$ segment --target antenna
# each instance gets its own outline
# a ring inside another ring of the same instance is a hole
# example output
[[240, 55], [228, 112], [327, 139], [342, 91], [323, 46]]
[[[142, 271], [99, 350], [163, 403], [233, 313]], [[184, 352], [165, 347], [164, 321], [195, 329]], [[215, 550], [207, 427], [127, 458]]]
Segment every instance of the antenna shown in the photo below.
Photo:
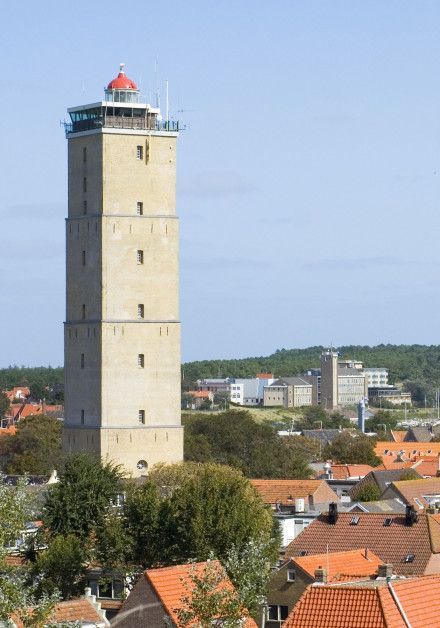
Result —
[[169, 116], [169, 87], [168, 80], [166, 80], [166, 122], [168, 126]]
[[155, 104], [157, 108], [160, 108], [160, 97], [159, 86], [158, 73], [159, 61], [158, 56], [156, 56], [155, 63], [155, 77], [156, 87], [156, 100]]

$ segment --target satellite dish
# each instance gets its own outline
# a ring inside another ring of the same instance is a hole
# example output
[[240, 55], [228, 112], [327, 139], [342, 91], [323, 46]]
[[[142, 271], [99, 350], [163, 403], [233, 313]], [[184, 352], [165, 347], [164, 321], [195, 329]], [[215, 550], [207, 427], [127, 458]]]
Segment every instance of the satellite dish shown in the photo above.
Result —
[[144, 460], [140, 460], [139, 462], [138, 460], [137, 466], [136, 464], [138, 470], [145, 470], [148, 466], [147, 462]]

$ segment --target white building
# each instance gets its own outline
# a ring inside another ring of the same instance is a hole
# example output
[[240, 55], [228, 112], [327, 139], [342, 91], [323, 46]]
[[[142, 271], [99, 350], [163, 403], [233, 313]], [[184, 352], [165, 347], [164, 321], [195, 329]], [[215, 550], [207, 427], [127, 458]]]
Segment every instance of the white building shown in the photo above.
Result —
[[380, 367], [374, 368], [365, 368], [364, 372], [367, 378], [368, 387], [384, 387], [388, 385], [388, 369]]

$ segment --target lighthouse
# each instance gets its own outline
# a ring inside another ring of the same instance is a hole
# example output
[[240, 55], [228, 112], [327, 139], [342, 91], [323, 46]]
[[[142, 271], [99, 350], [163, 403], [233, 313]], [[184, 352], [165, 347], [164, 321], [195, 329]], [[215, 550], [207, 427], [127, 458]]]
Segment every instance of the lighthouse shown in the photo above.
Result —
[[65, 411], [63, 446], [65, 453], [85, 452], [119, 464], [134, 476], [145, 475], [156, 462], [179, 462], [183, 457], [183, 430], [180, 419], [180, 333], [179, 310], [179, 222], [176, 213], [176, 146], [179, 130], [178, 122], [162, 119], [159, 108], [143, 102], [137, 84], [126, 75], [122, 64], [119, 73], [105, 88], [103, 100], [67, 109], [71, 120], [65, 125], [68, 144], [68, 213], [66, 224]]

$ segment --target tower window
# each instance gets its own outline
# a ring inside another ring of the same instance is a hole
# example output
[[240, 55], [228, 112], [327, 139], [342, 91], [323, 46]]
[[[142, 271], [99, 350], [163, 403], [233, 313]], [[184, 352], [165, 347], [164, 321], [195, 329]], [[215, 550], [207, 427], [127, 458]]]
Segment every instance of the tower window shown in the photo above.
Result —
[[87, 179], [85, 176], [83, 179], [83, 191], [84, 193], [87, 192]]
[[136, 155], [137, 155], [137, 159], [142, 160], [143, 158], [143, 147], [142, 145], [138, 145]]
[[87, 202], [85, 199], [83, 202], [83, 215], [86, 215], [87, 213]]
[[82, 252], [82, 265], [85, 266], [86, 264], [86, 252], [84, 249]]
[[87, 161], [87, 148], [85, 147], [83, 147], [83, 163], [86, 163]]
[[143, 319], [144, 317], [144, 304], [138, 304], [137, 312], [138, 318], [139, 319]]
[[144, 424], [145, 424], [145, 410], [139, 410], [138, 417], [139, 423]]
[[138, 367], [140, 368], [144, 368], [144, 354], [138, 354]]
[[143, 202], [139, 202], [138, 200], [137, 204], [137, 208], [136, 206], [137, 211], [137, 215], [143, 215]]
[[85, 421], [85, 413], [83, 408], [81, 411], [81, 424], [84, 425]]
[[143, 264], [144, 262], [144, 257], [143, 250], [137, 250], [137, 264]]
[[81, 369], [84, 369], [85, 363], [85, 356], [83, 352], [81, 355], [80, 361]]
[[86, 308], [85, 304], [82, 304], [82, 320], [85, 320], [86, 316]]

